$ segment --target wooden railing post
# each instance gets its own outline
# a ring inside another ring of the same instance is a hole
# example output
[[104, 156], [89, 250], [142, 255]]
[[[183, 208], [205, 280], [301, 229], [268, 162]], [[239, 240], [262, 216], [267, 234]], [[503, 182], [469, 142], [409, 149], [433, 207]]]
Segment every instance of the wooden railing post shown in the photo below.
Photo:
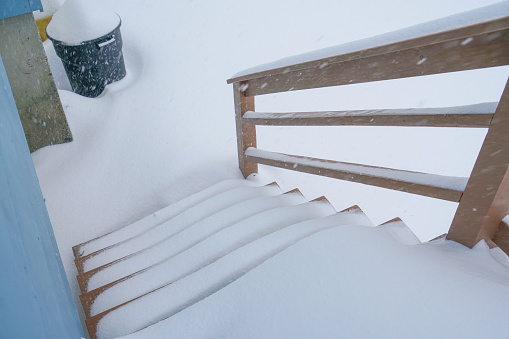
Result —
[[453, 240], [469, 247], [473, 247], [479, 240], [484, 239], [490, 243], [498, 229], [500, 222], [509, 213], [509, 81], [502, 95], [500, 102], [494, 115], [488, 132], [459, 205], [448, 234], [447, 239]]
[[257, 163], [249, 162], [245, 160], [245, 156], [244, 154], [247, 148], [252, 147], [256, 147], [256, 127], [253, 125], [243, 125], [241, 119], [244, 114], [249, 111], [254, 111], [254, 97], [249, 97], [245, 95], [247, 85], [240, 82], [235, 82], [233, 87], [234, 95], [235, 113], [237, 137], [239, 167], [244, 177], [246, 177], [253, 173], [258, 173], [258, 167]]

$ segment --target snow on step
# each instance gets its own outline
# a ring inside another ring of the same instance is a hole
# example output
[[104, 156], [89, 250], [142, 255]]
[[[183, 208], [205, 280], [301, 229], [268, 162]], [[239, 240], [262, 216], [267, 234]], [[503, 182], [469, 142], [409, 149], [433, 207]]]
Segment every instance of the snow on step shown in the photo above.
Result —
[[[321, 202], [313, 202], [291, 207], [274, 208], [249, 218], [227, 228], [211, 236], [202, 242], [172, 257], [149, 270], [142, 272], [122, 281], [101, 293], [94, 302], [90, 310], [92, 316], [175, 281], [198, 270], [240, 247], [258, 238], [271, 233], [289, 225], [298, 222], [314, 217], [319, 217], [335, 212], [330, 206]], [[254, 224], [260, 225], [255, 227], [250, 226]]]
[[[159, 244], [142, 252], [135, 253], [125, 259], [113, 263], [95, 272], [90, 272], [91, 274], [86, 282], [86, 291], [90, 291], [137, 272], [148, 268], [153, 265], [158, 265], [176, 255], [198, 244], [214, 234], [240, 221], [272, 208], [299, 204], [306, 201], [299, 191], [292, 193], [287, 193], [279, 196], [263, 197], [254, 198], [240, 203], [223, 210], [197, 223]], [[156, 280], [147, 284], [155, 283]]]
[[385, 232], [397, 241], [403, 244], [412, 245], [420, 244], [421, 242], [417, 237], [405, 223], [399, 218], [395, 218], [387, 222], [376, 227], [376, 230], [381, 230]]
[[299, 203], [305, 201], [301, 194], [298, 190], [296, 193], [285, 194], [285, 197], [262, 197], [253, 202], [249, 200], [243, 203], [239, 203], [213, 215], [190, 227], [192, 230], [186, 232], [182, 235], [178, 234], [172, 237], [169, 237], [153, 246], [142, 251], [137, 252], [96, 269], [78, 276], [82, 290], [87, 292], [105, 285], [151, 266], [159, 263], [183, 251], [192, 246], [192, 240], [197, 238], [191, 235], [196, 231], [199, 238], [201, 228], [205, 234], [210, 229], [220, 230], [246, 218], [261, 212], [263, 208], [271, 205], [280, 206]]
[[[130, 334], [167, 318], [202, 300], [238, 279], [260, 264], [299, 241], [315, 233], [335, 226], [346, 225], [352, 225], [373, 226], [359, 209], [352, 209], [323, 218], [303, 221], [283, 228], [246, 245], [232, 252], [204, 268], [173, 283], [112, 310], [86, 320], [90, 333], [97, 333], [98, 338], [110, 338]], [[259, 227], [258, 221], [253, 220], [254, 223], [247, 227], [251, 228]]]
[[276, 185], [270, 185], [259, 187], [242, 187], [231, 189], [209, 198], [191, 207], [167, 221], [139, 235], [99, 251], [89, 256], [76, 261], [80, 273], [86, 272], [136, 252], [147, 248], [177, 233], [195, 223], [236, 203], [258, 196], [268, 196], [280, 194], [282, 190]]
[[[317, 202], [312, 202], [295, 206], [281, 207], [269, 210], [255, 215], [226, 228], [195, 246], [188, 249], [189, 252], [200, 251], [208, 246], [213, 246], [212, 249], [217, 249], [218, 253], [224, 255], [235, 248], [243, 245], [269, 232], [292, 223], [299, 222], [306, 218], [323, 216], [323, 208], [318, 208], [317, 206], [325, 205]], [[99, 271], [90, 278], [88, 282], [88, 291], [95, 289], [137, 272], [150, 266], [167, 260], [183, 251], [180, 246], [176, 248], [172, 247], [176, 243], [170, 240], [159, 244], [145, 251], [137, 253]], [[250, 228], [245, 225], [250, 225], [255, 222], [261, 225], [256, 228]], [[227, 218], [227, 212], [222, 216]], [[178, 260], [185, 260], [180, 256]], [[210, 262], [212, 256], [208, 258]]]
[[225, 180], [214, 185], [164, 208], [146, 217], [100, 237], [88, 241], [73, 247], [74, 256], [78, 258], [85, 256], [102, 249], [138, 235], [172, 218], [180, 213], [204, 200], [236, 187], [249, 187], [256, 184], [246, 180], [230, 179], [232, 180]]
[[428, 242], [440, 241], [442, 239], [446, 238], [447, 234], [448, 233], [444, 233], [444, 234], [438, 236], [434, 238], [429, 240]]

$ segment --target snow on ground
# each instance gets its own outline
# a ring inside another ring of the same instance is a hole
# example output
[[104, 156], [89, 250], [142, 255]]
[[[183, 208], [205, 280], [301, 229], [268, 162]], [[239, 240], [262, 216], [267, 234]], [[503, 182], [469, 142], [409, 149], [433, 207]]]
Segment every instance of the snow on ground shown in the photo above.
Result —
[[[225, 80], [240, 70], [293, 55], [372, 36], [497, 2], [485, 0], [432, 0], [425, 3], [415, 0], [395, 0], [390, 3], [368, 0], [345, 2], [320, 0], [310, 1], [209, 1], [195, 0], [170, 2], [161, 0], [145, 1], [106, 0], [102, 2], [121, 16], [127, 78], [108, 86], [101, 98], [89, 99], [73, 94], [49, 41], [45, 45], [74, 138], [72, 143], [44, 148], [32, 154], [69, 281], [77, 304], [79, 294], [71, 247], [141, 218], [167, 205], [224, 179], [242, 177], [237, 167], [232, 87]], [[301, 128], [266, 127], [258, 129], [259, 148], [272, 151], [455, 176], [468, 176], [486, 131], [418, 128], [333, 128], [323, 127]], [[262, 96], [256, 100], [257, 110], [273, 112], [323, 110], [453, 106], [498, 101], [509, 72], [507, 67], [454, 74]], [[457, 204], [261, 166], [259, 179], [266, 182], [277, 179], [284, 191], [298, 186], [309, 199], [325, 194], [338, 210], [358, 203], [375, 224], [400, 215], [422, 241], [447, 231]], [[327, 236], [317, 236], [284, 255], [303, 255], [297, 250], [318, 251], [328, 260], [318, 269], [329, 273], [331, 287], [341, 275], [329, 267], [337, 267], [338, 254], [333, 246], [316, 246], [324, 239], [343, 247], [342, 239], [353, 234], [330, 231]], [[349, 288], [359, 280], [377, 286], [367, 270], [348, 283]], [[285, 276], [296, 278], [304, 268], [313, 266], [317, 257], [311, 257], [308, 265], [285, 272]], [[279, 265], [290, 259], [276, 259], [268, 263], [271, 274], [277, 274]], [[369, 248], [363, 251], [344, 252], [351, 258], [370, 256]], [[348, 299], [344, 307], [361, 312], [364, 308]], [[488, 290], [496, 283], [478, 278], [472, 288], [486, 284]], [[225, 293], [242, 304], [246, 291], [237, 295], [234, 291]], [[247, 275], [238, 285], [255, 286], [258, 277], [250, 282]], [[409, 326], [422, 327], [425, 323], [409, 322]], [[431, 278], [420, 287], [435, 284]], [[427, 310], [424, 297], [419, 307]], [[382, 305], [377, 302], [375, 310], [382, 312]], [[441, 269], [437, 274], [439, 279], [445, 274]], [[389, 271], [388, 277], [401, 271]], [[445, 302], [436, 308], [445, 309]]]

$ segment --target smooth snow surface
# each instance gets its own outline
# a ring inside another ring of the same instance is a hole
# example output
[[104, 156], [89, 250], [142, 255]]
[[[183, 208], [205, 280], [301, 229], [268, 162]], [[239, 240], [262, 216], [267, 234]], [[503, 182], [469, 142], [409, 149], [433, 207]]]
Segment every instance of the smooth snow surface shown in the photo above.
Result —
[[[198, 227], [198, 229], [210, 223], [217, 223], [220, 217], [218, 229], [224, 228], [257, 212], [259, 208], [251, 203], [245, 204], [242, 203], [235, 205], [239, 208], [244, 208], [244, 211], [237, 210], [226, 217], [222, 214], [215, 214], [203, 219], [198, 222], [192, 218], [179, 219], [176, 223], [165, 225], [173, 232], [167, 232], [163, 228], [163, 236], [151, 246], [140, 250], [134, 244], [132, 254], [118, 259], [92, 275], [88, 283], [87, 290], [91, 290], [126, 276], [137, 272], [150, 265], [159, 263], [185, 250], [193, 245], [182, 241], [182, 237]], [[233, 205], [227, 212], [234, 210]], [[152, 237], [155, 233], [151, 233], [147, 236]]]
[[[499, 3], [456, 15], [444, 18], [392, 32], [380, 35], [374, 37], [345, 44], [314, 51], [286, 58], [280, 60], [246, 69], [233, 75], [232, 78], [238, 77], [253, 73], [294, 65], [300, 63], [312, 61], [330, 57], [336, 55], [350, 53], [366, 49], [390, 44], [436, 33], [477, 24], [483, 22], [490, 21], [507, 16], [509, 12], [509, 1], [504, 1]], [[464, 42], [469, 43], [468, 37]]]
[[509, 301], [509, 270], [494, 259], [486, 243], [481, 241], [472, 251], [453, 242], [443, 240], [412, 246], [400, 244], [373, 229], [356, 226], [339, 226], [321, 232], [304, 239], [263, 263], [221, 290], [166, 320], [126, 337], [130, 339], [141, 338], [209, 338], [213, 337], [234, 338], [502, 338], [506, 336], [508, 328], [505, 313], [501, 311]]
[[[212, 260], [210, 264], [202, 269], [177, 281], [122, 306], [109, 313], [99, 321], [98, 330], [102, 339], [129, 333], [143, 328], [159, 320], [165, 319], [196, 303], [211, 294], [225, 287], [245, 274], [255, 267], [297, 241], [330, 226], [329, 218], [318, 220], [298, 222], [305, 219], [324, 217], [335, 212], [327, 202], [312, 202], [297, 211], [288, 210], [279, 214], [283, 219], [277, 220], [275, 224], [282, 224], [282, 232], [275, 232], [266, 237], [256, 239], [253, 234], [244, 236], [245, 246], [238, 249], [229, 245], [223, 246], [222, 251], [225, 255], [218, 260]], [[243, 232], [256, 229], [256, 226], [262, 226], [258, 220], [250, 220], [244, 229], [228, 235], [232, 240]], [[155, 300], [166, 300], [169, 302], [155, 304]], [[286, 222], [290, 222], [289, 227], [284, 227]], [[293, 220], [284, 217], [295, 216]], [[140, 314], [139, 309], [145, 311]], [[208, 254], [202, 253], [205, 258]]]
[[241, 187], [237, 188], [221, 193], [193, 206], [171, 219], [135, 237], [126, 240], [102, 251], [90, 257], [84, 264], [84, 272], [88, 271], [121, 258], [131, 253], [145, 250], [168, 239], [175, 234], [184, 230], [199, 221], [214, 214], [214, 213], [248, 199], [259, 196], [268, 196], [282, 193], [278, 186], [255, 187], [257, 188]]
[[233, 188], [238, 188], [244, 186], [253, 186], [252, 182], [244, 180], [225, 180], [176, 203], [166, 207], [134, 223], [128, 224], [121, 228], [84, 244], [79, 247], [80, 257], [89, 255], [94, 252], [127, 240], [139, 235], [159, 225], [180, 214], [207, 199], [218, 194]]
[[57, 40], [69, 45], [77, 45], [83, 42], [99, 38], [113, 31], [120, 23], [120, 17], [110, 9], [106, 7], [97, 0], [66, 0], [62, 7], [54, 14], [52, 19], [47, 28], [47, 33], [52, 39]]
[[[197, 248], [205, 248], [208, 253], [212, 252], [215, 245], [217, 253], [222, 253], [228, 244], [223, 240], [214, 243], [214, 238], [220, 239], [221, 233], [230, 232], [236, 228], [242, 227], [242, 222], [238, 221], [236, 226], [232, 220], [246, 218], [253, 214], [260, 214], [257, 219], [270, 217], [270, 213], [255, 213], [263, 210], [274, 209], [278, 213], [283, 211], [277, 208], [287, 205], [292, 205], [304, 202], [304, 197], [298, 194], [289, 194], [271, 198], [261, 197], [248, 200], [244, 206], [233, 206], [219, 214], [214, 218], [208, 218], [202, 222], [196, 224], [175, 236], [169, 244], [162, 249], [167, 257], [164, 261], [158, 262], [147, 268], [119, 281], [113, 286], [104, 291], [94, 302], [90, 314], [94, 315], [118, 305], [125, 301], [133, 299], [174, 281], [181, 277], [194, 271], [210, 263], [213, 253], [206, 257], [202, 253], [196, 257]], [[264, 228], [256, 227], [258, 237], [265, 232], [266, 224]], [[249, 210], [248, 214], [238, 215], [240, 210]], [[188, 258], [194, 254], [194, 262]], [[207, 243], [214, 246], [207, 248]], [[152, 263], [148, 259], [146, 263]]]
[[395, 240], [408, 245], [414, 245], [422, 243], [419, 240], [411, 230], [405, 223], [400, 220], [395, 220], [397, 221], [390, 222], [386, 224], [378, 226], [377, 229], [387, 233], [395, 239]]
[[[225, 83], [228, 76], [248, 67], [389, 32], [495, 3], [498, 0], [412, 0], [374, 1], [286, 0], [146, 1], [105, 0], [100, 2], [122, 17], [123, 52], [128, 74], [121, 81], [108, 85], [101, 96], [92, 100], [72, 93], [62, 65], [49, 40], [44, 44], [74, 139], [71, 143], [45, 147], [32, 155], [68, 278], [83, 321], [72, 247], [108, 233], [113, 234], [83, 246], [82, 256], [100, 249], [131, 238], [165, 222], [210, 196], [188, 200], [189, 204], [164, 208], [226, 179], [243, 179], [238, 169], [232, 86]], [[372, 329], [384, 337], [413, 337], [417, 333], [450, 336], [455, 326], [459, 331], [497, 335], [509, 331], [505, 321], [496, 321], [507, 307], [506, 257], [493, 250], [469, 251], [448, 242], [407, 246], [395, 241], [389, 231], [371, 229], [372, 233], [339, 227], [308, 238], [282, 252], [218, 292], [164, 322], [136, 334], [136, 338], [181, 337], [329, 337], [342, 331], [343, 337]], [[259, 148], [269, 151], [465, 178], [470, 172], [487, 130], [483, 129], [265, 127], [257, 128]], [[357, 110], [459, 106], [498, 101], [507, 80], [508, 67], [263, 96], [256, 98], [256, 111], [279, 112]], [[338, 211], [359, 204], [376, 226], [399, 215], [422, 242], [447, 232], [457, 204], [259, 165], [259, 174], [248, 179], [259, 186], [277, 180], [283, 192], [298, 187], [309, 201], [324, 194]], [[200, 238], [189, 230], [179, 237], [193, 242]]]
[[[161, 283], [159, 287], [168, 285], [213, 263], [228, 254], [266, 235], [303, 220], [320, 217], [332, 213], [333, 209], [329, 206], [324, 208], [322, 203], [313, 202], [298, 206], [275, 208], [246, 219], [214, 234], [198, 243], [178, 252], [176, 256], [172, 256], [160, 264], [165, 264], [164, 270], [169, 269], [165, 272], [167, 281]], [[115, 303], [111, 306], [106, 306], [110, 301], [107, 293], [105, 297], [98, 298], [97, 303], [93, 305], [91, 314], [97, 314], [121, 303]], [[145, 263], [154, 262], [158, 264], [159, 259], [146, 258]], [[156, 289], [150, 289], [143, 294], [134, 289], [128, 291], [137, 293], [136, 297]], [[126, 298], [122, 296], [123, 301], [128, 301], [135, 298]], [[130, 288], [129, 284], [120, 287], [124, 289]], [[318, 209], [317, 205], [321, 205], [322, 210]], [[262, 220], [269, 220], [265, 223], [261, 223]], [[328, 209], [324, 213], [323, 208]]]

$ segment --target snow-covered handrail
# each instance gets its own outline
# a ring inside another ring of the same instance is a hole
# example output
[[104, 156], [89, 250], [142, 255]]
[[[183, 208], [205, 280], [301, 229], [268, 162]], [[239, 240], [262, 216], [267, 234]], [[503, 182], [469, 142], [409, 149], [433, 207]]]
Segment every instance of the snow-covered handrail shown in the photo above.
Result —
[[[446, 31], [433, 31], [430, 27], [437, 27], [436, 22], [425, 30], [425, 35], [409, 38], [410, 34], [400, 31], [383, 39], [374, 39], [387, 44], [380, 44], [364, 41], [282, 60], [237, 74], [227, 81], [233, 83], [237, 133], [239, 166], [244, 176], [257, 172], [258, 163], [309, 173], [358, 182], [458, 202], [459, 206], [447, 237], [472, 248], [481, 238], [494, 245], [491, 239], [497, 239], [497, 245], [509, 253], [509, 226], [499, 227], [501, 221], [509, 210], [509, 84], [505, 89], [500, 102], [451, 108], [316, 112], [262, 113], [255, 111], [254, 96], [265, 94], [419, 76], [509, 65], [509, 0], [477, 11], [483, 15], [475, 16], [475, 11], [448, 18], [459, 23], [447, 27], [447, 18], [439, 20]], [[317, 126], [349, 125], [378, 126], [484, 127], [489, 129], [470, 178], [430, 177], [425, 174], [378, 168], [374, 169], [366, 165], [341, 163], [324, 160], [277, 154], [256, 149], [256, 125]], [[466, 186], [458, 187], [457, 182], [465, 182]], [[407, 38], [399, 41], [395, 40], [394, 36]], [[330, 51], [340, 51], [336, 55]]]
[[[325, 87], [434, 74], [505, 65], [509, 56], [499, 52], [499, 47], [507, 47], [507, 35], [502, 34], [509, 28], [509, 0], [490, 6], [436, 20], [397, 31], [370, 38], [282, 59], [271, 63], [251, 68], [236, 74], [226, 82], [231, 83], [243, 83], [242, 90], [249, 96], [311, 88]], [[482, 51], [486, 45], [495, 50], [495, 55], [490, 51]]]

